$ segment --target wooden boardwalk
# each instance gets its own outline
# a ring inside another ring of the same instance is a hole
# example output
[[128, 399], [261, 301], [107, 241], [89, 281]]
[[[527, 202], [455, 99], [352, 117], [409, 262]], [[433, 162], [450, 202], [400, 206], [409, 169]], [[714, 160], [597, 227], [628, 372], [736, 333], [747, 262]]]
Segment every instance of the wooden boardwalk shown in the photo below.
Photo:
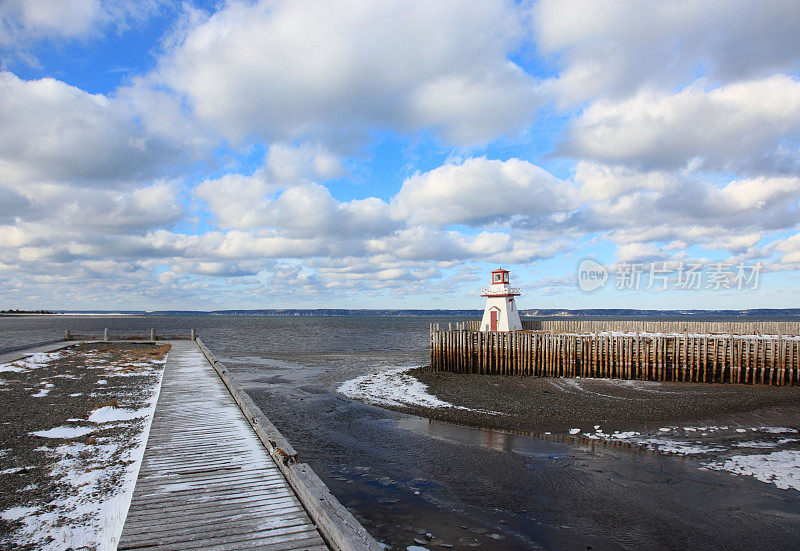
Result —
[[172, 341], [161, 390], [138, 478], [118, 549], [205, 550], [261, 549], [265, 550], [328, 549], [320, 534], [272, 458], [267, 452], [226, 387], [193, 341]]

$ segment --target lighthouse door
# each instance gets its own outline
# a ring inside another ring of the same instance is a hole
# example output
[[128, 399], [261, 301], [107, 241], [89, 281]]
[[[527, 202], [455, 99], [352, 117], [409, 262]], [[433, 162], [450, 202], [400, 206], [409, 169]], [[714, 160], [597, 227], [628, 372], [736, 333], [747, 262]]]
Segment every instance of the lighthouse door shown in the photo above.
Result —
[[498, 311], [494, 309], [493, 308], [490, 312], [490, 330], [493, 331], [497, 331], [498, 313]]

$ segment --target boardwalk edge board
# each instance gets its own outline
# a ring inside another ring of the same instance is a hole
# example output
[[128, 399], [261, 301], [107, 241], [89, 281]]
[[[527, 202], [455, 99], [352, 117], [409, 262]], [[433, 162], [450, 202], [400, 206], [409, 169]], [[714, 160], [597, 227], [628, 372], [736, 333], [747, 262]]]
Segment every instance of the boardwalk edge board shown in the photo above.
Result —
[[13, 352], [24, 351], [29, 349], [41, 347], [59, 343], [63, 343], [66, 341], [62, 338], [54, 339], [28, 344], [16, 346], [12, 346], [0, 348], [0, 354], [4, 354]]
[[64, 341], [62, 338], [54, 341], [47, 341], [26, 345], [23, 347], [9, 347], [9, 349], [3, 349], [0, 353], [0, 363], [7, 363], [17, 361], [28, 357], [37, 353], [48, 353], [58, 351], [76, 344], [74, 341]]
[[195, 343], [218, 374], [256, 433], [259, 439], [273, 458], [327, 544], [335, 551], [378, 551], [382, 549], [377, 542], [339, 501], [332, 495], [327, 487], [308, 465], [299, 461], [297, 453], [291, 445], [261, 411], [233, 378], [223, 364], [217, 360], [201, 339], [197, 338]]

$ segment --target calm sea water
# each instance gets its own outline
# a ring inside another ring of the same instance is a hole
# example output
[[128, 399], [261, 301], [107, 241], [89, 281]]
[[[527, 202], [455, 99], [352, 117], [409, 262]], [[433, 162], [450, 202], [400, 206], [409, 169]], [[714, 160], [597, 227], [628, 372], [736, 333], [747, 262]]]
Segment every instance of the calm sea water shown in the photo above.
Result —
[[113, 334], [148, 334], [151, 327], [161, 334], [186, 334], [193, 328], [230, 369], [259, 406], [336, 495], [377, 539], [398, 550], [426, 541], [426, 533], [434, 537], [428, 548], [444, 542], [459, 548], [504, 549], [652, 549], [696, 547], [686, 537], [708, 548], [789, 548], [796, 539], [780, 525], [761, 522], [758, 533], [730, 511], [744, 511], [749, 516], [765, 510], [800, 519], [800, 500], [747, 478], [700, 471], [691, 461], [641, 452], [581, 448], [572, 445], [435, 422], [355, 402], [335, 392], [340, 383], [374, 369], [425, 365], [429, 359], [428, 328], [431, 322], [449, 320], [429, 317], [410, 317], [92, 316], [36, 316], [28, 317], [0, 317], [0, 348], [59, 338], [66, 328], [77, 334], [101, 334], [106, 327]]

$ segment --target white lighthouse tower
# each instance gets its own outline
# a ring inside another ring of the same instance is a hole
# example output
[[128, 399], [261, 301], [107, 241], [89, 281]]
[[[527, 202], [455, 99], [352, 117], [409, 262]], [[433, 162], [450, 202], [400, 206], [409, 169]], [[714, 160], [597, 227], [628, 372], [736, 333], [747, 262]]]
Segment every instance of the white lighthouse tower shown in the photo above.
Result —
[[515, 301], [515, 297], [521, 295], [520, 290], [509, 286], [509, 271], [500, 268], [492, 271], [490, 288], [481, 289], [481, 296], [487, 297], [487, 303], [480, 327], [480, 331], [515, 331], [522, 330], [522, 325]]

